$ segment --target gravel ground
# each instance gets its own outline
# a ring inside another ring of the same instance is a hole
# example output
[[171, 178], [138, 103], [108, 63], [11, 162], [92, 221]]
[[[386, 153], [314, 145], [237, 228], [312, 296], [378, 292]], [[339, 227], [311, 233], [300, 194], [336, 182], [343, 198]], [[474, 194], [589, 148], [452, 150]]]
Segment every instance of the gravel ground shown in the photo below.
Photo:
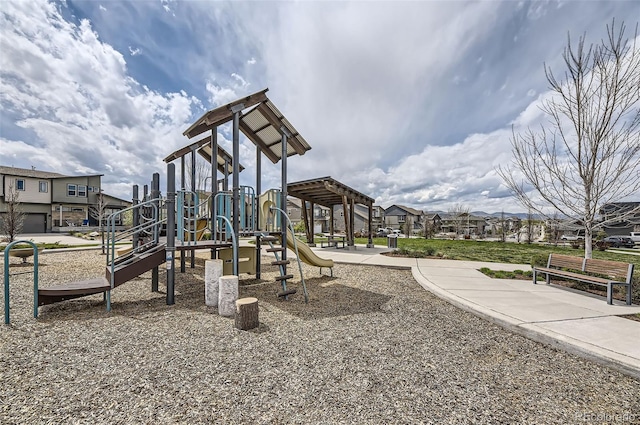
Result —
[[[351, 265], [335, 265], [334, 278], [318, 275], [318, 268], [304, 267], [311, 303], [305, 304], [300, 290], [286, 302], [275, 299], [276, 283], [242, 277], [240, 295], [259, 298], [261, 327], [249, 332], [234, 330], [233, 320], [218, 316], [216, 309], [204, 306], [203, 260], [198, 259], [196, 267], [176, 276], [176, 305], [167, 307], [164, 293], [151, 293], [150, 272], [112, 291], [113, 312], [106, 313], [101, 294], [43, 307], [37, 321], [32, 318], [32, 275], [18, 275], [11, 278], [11, 326], [0, 325], [0, 424], [49, 423], [372, 423], [495, 424], [640, 423], [640, 382], [609, 369], [521, 337], [452, 306], [422, 289], [411, 277], [410, 271]], [[40, 272], [41, 286], [102, 275], [104, 258], [95, 251], [42, 254]], [[276, 267], [268, 266], [262, 279], [276, 275]], [[11, 266], [12, 274], [30, 269]], [[161, 271], [161, 290], [166, 279]]]

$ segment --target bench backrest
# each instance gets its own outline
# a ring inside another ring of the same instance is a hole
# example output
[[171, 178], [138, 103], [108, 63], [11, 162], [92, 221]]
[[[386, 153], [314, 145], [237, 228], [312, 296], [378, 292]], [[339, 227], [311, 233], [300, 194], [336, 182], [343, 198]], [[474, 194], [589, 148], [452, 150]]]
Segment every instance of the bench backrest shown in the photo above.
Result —
[[549, 255], [548, 263], [548, 267], [568, 269], [606, 276], [612, 279], [619, 281], [631, 282], [634, 268], [634, 264], [613, 261], [594, 259], [586, 259], [579, 257], [565, 255], [553, 253]]
[[607, 276], [610, 278], [618, 280], [623, 280], [630, 283], [633, 272], [634, 265], [632, 264], [620, 262], [595, 259], [586, 259], [585, 262], [584, 272], [591, 273]]
[[558, 254], [553, 253], [549, 254], [548, 267], [557, 268], [563, 268], [581, 271], [583, 270], [584, 259], [580, 257]]

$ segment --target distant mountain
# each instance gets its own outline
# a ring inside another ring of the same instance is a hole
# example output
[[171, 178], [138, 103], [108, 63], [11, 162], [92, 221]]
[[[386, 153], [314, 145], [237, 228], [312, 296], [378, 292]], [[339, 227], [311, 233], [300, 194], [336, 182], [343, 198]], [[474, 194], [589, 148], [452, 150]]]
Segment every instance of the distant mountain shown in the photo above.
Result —
[[[516, 217], [520, 219], [528, 219], [528, 213], [522, 212], [517, 213], [507, 212], [499, 212], [489, 213], [482, 211], [473, 211], [469, 213], [475, 216], [486, 217], [491, 217], [500, 218], [503, 213], [505, 218], [512, 217]], [[532, 218], [536, 220], [543, 219], [543, 216], [536, 214], [532, 214]], [[437, 210], [432, 212], [430, 209], [429, 213], [448, 214], [446, 211]]]
[[[516, 213], [510, 212], [499, 212], [487, 213], [483, 211], [472, 211], [471, 214], [484, 217], [493, 217], [500, 218], [504, 213], [504, 217], [517, 217], [520, 219], [527, 219], [530, 214], [523, 212]], [[544, 218], [538, 214], [532, 214], [532, 219], [537, 220]]]

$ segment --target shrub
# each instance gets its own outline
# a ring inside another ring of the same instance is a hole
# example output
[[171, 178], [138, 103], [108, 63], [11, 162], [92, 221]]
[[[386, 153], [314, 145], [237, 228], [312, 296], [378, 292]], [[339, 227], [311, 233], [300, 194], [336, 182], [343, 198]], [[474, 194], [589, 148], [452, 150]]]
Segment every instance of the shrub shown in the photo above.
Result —
[[546, 267], [546, 266], [548, 262], [548, 255], [538, 254], [537, 254], [532, 257], [531, 262], [531, 266], [534, 267]]

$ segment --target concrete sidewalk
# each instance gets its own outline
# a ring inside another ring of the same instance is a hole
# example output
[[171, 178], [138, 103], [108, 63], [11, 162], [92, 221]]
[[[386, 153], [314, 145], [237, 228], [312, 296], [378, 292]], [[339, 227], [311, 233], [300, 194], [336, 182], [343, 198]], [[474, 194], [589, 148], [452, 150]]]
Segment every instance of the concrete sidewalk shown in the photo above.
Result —
[[618, 317], [625, 314], [640, 313], [640, 305], [627, 306], [621, 301], [609, 306], [605, 298], [557, 286], [542, 284], [535, 285], [530, 281], [498, 279], [491, 278], [478, 271], [482, 267], [488, 267], [494, 270], [531, 270], [530, 265], [521, 265], [433, 259], [420, 259], [384, 256], [380, 254], [390, 249], [356, 246], [354, 250], [327, 248], [312, 248], [318, 256], [343, 263], [410, 268], [416, 281], [427, 290], [461, 308], [527, 337], [581, 356], [590, 360], [615, 368], [640, 379], [640, 322]]

